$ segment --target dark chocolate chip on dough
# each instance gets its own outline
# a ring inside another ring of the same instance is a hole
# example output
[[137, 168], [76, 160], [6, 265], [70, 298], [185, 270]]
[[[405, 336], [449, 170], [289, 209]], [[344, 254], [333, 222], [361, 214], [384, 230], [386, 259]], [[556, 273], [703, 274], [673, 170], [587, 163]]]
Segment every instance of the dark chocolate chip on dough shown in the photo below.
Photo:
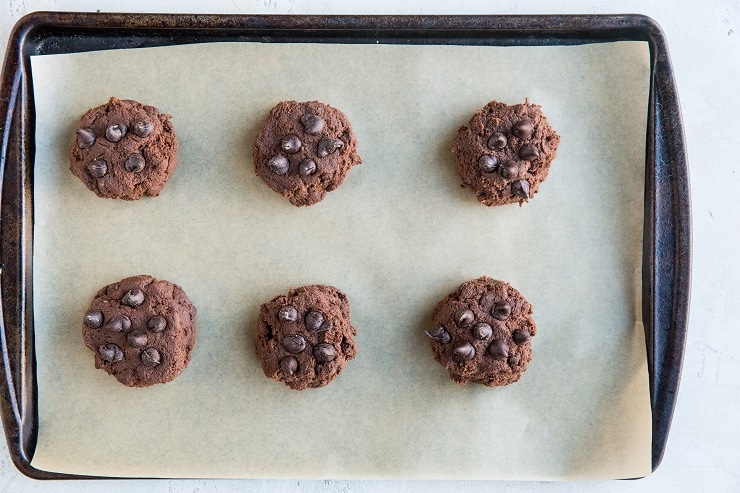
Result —
[[341, 111], [326, 104], [315, 101], [305, 102], [283, 101], [272, 109], [253, 146], [253, 157], [255, 173], [273, 190], [284, 196], [295, 206], [313, 205], [323, 200], [327, 193], [339, 187], [344, 181], [351, 167], [362, 163], [357, 151], [357, 141], [347, 118]]
[[326, 343], [320, 343], [315, 346], [313, 350], [313, 354], [316, 360], [321, 363], [326, 363], [332, 361], [336, 358], [337, 353], [333, 345]]
[[127, 132], [127, 126], [122, 123], [118, 123], [107, 126], [105, 134], [106, 139], [110, 141], [115, 143], [121, 141], [125, 136]]
[[76, 130], [77, 138], [77, 143], [78, 147], [82, 149], [86, 149], [92, 146], [95, 142], [96, 138], [96, 134], [94, 130], [90, 128], [80, 128]]
[[154, 125], [151, 121], [145, 120], [135, 122], [133, 126], [133, 130], [134, 134], [142, 138], [148, 137], [154, 130]]
[[430, 331], [426, 331], [427, 336], [443, 344], [448, 343], [451, 339], [449, 334], [446, 329], [442, 326], [438, 326]]
[[123, 359], [123, 353], [120, 347], [114, 344], [107, 344], [99, 347], [98, 351], [100, 356], [104, 361], [112, 363], [120, 361]]
[[506, 136], [502, 133], [497, 132], [490, 137], [487, 142], [487, 146], [491, 149], [501, 149], [505, 148], [508, 142]]
[[296, 334], [292, 334], [284, 337], [282, 342], [283, 346], [288, 352], [296, 354], [301, 352], [305, 350], [306, 346], [306, 340], [303, 336]]
[[299, 171], [300, 175], [305, 177], [311, 175], [315, 173], [317, 168], [316, 162], [312, 159], [308, 158], [302, 161], [299, 165]]
[[513, 182], [511, 186], [512, 192], [515, 195], [524, 199], [529, 198], [530, 184], [525, 180], [518, 180]]
[[[531, 317], [532, 307], [517, 290], [507, 283], [486, 277], [482, 277], [464, 283], [438, 303], [434, 310], [432, 319], [435, 329], [427, 332], [434, 357], [448, 372], [452, 380], [460, 384], [471, 382], [492, 386], [508, 385], [520, 379], [532, 357], [531, 344], [527, 343], [536, 333], [536, 327]], [[457, 323], [464, 309], [472, 312], [476, 321], [473, 326], [461, 326]]]
[[295, 374], [298, 369], [299, 365], [298, 360], [293, 356], [286, 356], [280, 360], [280, 367], [282, 371], [285, 376], [291, 376]]
[[534, 130], [533, 126], [532, 121], [528, 120], [520, 120], [513, 124], [511, 130], [512, 134], [520, 139], [525, 140], [530, 138]]
[[88, 165], [88, 170], [93, 177], [97, 178], [101, 178], [107, 174], [108, 168], [106, 161], [102, 159], [96, 159], [98, 160], [91, 161]]
[[281, 147], [286, 153], [293, 154], [297, 152], [301, 149], [302, 143], [299, 137], [295, 134], [291, 134], [283, 138]]
[[121, 301], [122, 304], [127, 305], [131, 307], [136, 307], [140, 305], [144, 302], [144, 295], [141, 289], [135, 288], [126, 292], [122, 298]]
[[141, 330], [135, 330], [128, 333], [128, 341], [131, 346], [138, 348], [143, 348], [147, 346], [148, 341], [148, 337], [145, 331]]
[[157, 366], [161, 363], [161, 356], [158, 350], [150, 347], [143, 350], [140, 355], [140, 359], [144, 365], [150, 368]]
[[89, 327], [94, 329], [102, 326], [104, 320], [102, 311], [98, 309], [94, 309], [87, 312], [84, 318], [84, 323]]
[[139, 173], [145, 168], [146, 164], [145, 158], [140, 154], [132, 154], [125, 160], [124, 167], [128, 172]]
[[[95, 352], [95, 366], [104, 370], [125, 385], [131, 387], [143, 387], [159, 383], [166, 383], [178, 376], [188, 365], [195, 340], [195, 318], [196, 310], [183, 290], [178, 286], [166, 281], [160, 281], [148, 276], [133, 276], [107, 286], [98, 291], [83, 321], [83, 338], [86, 345]], [[105, 329], [95, 328], [99, 321]]]
[[458, 358], [464, 360], [472, 360], [475, 356], [476, 352], [474, 346], [467, 342], [465, 342], [458, 346], [453, 350], [453, 354]]
[[147, 327], [150, 331], [156, 333], [161, 332], [166, 329], [167, 323], [166, 318], [160, 315], [155, 315], [150, 318], [147, 323]]
[[279, 175], [283, 175], [287, 174], [289, 170], [290, 164], [288, 160], [285, 156], [281, 155], [275, 155], [268, 161], [267, 166], [274, 174]]
[[513, 332], [512, 337], [513, 341], [518, 345], [524, 344], [530, 341], [531, 337], [528, 331], [521, 329], [517, 329]]
[[[472, 190], [478, 201], [489, 206], [528, 202], [539, 190], [540, 184], [546, 179], [552, 162], [555, 158], [560, 139], [551, 127], [538, 106], [527, 102], [511, 106], [496, 101], [492, 101], [475, 113], [468, 125], [460, 128], [453, 146], [458, 172], [465, 188]], [[491, 162], [481, 157], [491, 155], [498, 162], [497, 173], [491, 173]]]
[[461, 308], [456, 311], [454, 319], [456, 324], [460, 327], [467, 327], [471, 325], [475, 320], [475, 316], [472, 310], [465, 308]]
[[[283, 382], [292, 389], [300, 390], [325, 386], [334, 380], [343, 370], [348, 361], [355, 357], [357, 348], [354, 338], [357, 332], [350, 322], [349, 305], [346, 295], [334, 287], [322, 285], [311, 285], [289, 290], [288, 295], [280, 295], [260, 307], [259, 328], [255, 344], [265, 375], [277, 381]], [[287, 307], [295, 309], [294, 314]]]
[[324, 129], [325, 121], [320, 117], [314, 114], [308, 113], [300, 117], [300, 120], [306, 133], [310, 135], [317, 135], [321, 133]]
[[479, 168], [482, 172], [486, 173], [490, 173], [495, 171], [498, 167], [498, 161], [495, 156], [489, 155], [482, 155], [479, 159]]
[[131, 326], [131, 321], [128, 316], [117, 313], [115, 313], [109, 320], [105, 327], [107, 329], [114, 332], [119, 332], [126, 331], [130, 330]]
[[157, 196], [162, 190], [177, 166], [178, 143], [170, 119], [170, 115], [160, 114], [158, 109], [134, 101], [111, 98], [107, 104], [88, 110], [82, 117], [76, 132], [76, 142], [69, 150], [70, 170], [92, 191], [101, 197], [136, 200], [144, 196]]
[[282, 321], [293, 322], [297, 320], [298, 314], [296, 308], [290, 305], [280, 307], [279, 314], [279, 319]]
[[491, 337], [493, 330], [490, 324], [484, 322], [480, 322], [474, 325], [473, 330], [473, 336], [477, 339], [481, 340], [485, 340]]

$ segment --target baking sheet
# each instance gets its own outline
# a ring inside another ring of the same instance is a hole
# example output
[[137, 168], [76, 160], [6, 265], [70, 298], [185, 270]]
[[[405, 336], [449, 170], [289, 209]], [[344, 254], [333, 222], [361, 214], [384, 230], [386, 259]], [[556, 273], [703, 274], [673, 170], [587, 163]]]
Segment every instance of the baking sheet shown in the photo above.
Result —
[[[212, 44], [33, 57], [37, 149], [34, 179], [34, 310], [38, 366], [39, 438], [32, 466], [56, 472], [123, 476], [369, 478], [601, 478], [642, 476], [650, 473], [651, 421], [644, 337], [640, 316], [644, 162], [649, 66], [647, 43], [621, 42], [573, 47], [482, 47], [286, 44]], [[143, 272], [182, 285], [198, 309], [196, 345], [190, 367], [172, 383], [131, 390], [93, 366], [93, 356], [81, 341], [81, 318], [98, 287]], [[483, 275], [509, 281], [533, 303], [539, 333], [533, 340], [534, 359], [520, 382], [509, 387], [457, 386], [433, 359], [424, 334], [436, 301], [466, 280]], [[180, 142], [180, 165], [159, 198], [128, 202], [99, 199], [68, 171], [67, 153], [79, 115], [113, 96], [140, 100], [171, 114]], [[460, 187], [450, 149], [457, 128], [490, 99], [519, 103], [526, 97], [540, 105], [563, 140], [549, 177], [531, 204], [488, 209]], [[291, 287], [312, 283], [333, 284], [349, 295], [360, 354], [330, 386], [298, 393], [264, 377], [253, 348], [259, 304]], [[251, 145], [271, 106], [283, 99], [320, 100], [342, 109], [353, 124], [364, 163], [351, 171], [345, 183], [318, 205], [297, 209], [265, 186], [252, 172]]]

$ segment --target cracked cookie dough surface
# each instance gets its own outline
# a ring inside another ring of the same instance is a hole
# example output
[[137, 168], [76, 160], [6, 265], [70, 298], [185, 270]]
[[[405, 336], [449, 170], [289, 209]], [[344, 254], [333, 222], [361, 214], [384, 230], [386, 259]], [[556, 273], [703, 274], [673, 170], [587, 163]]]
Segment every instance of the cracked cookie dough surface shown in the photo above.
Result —
[[287, 295], [280, 295], [261, 306], [256, 347], [265, 375], [296, 390], [322, 387], [334, 380], [343, 370], [347, 362], [355, 357], [357, 348], [354, 338], [357, 332], [350, 322], [350, 308], [346, 295], [332, 286], [311, 285], [289, 290]]
[[112, 96], [107, 104], [86, 111], [76, 130], [76, 139], [69, 152], [71, 172], [81, 180], [88, 188], [102, 198], [118, 198], [126, 200], [137, 200], [144, 196], [158, 196], [178, 165], [178, 143], [169, 115], [161, 114], [157, 108], [129, 100], [120, 100]]
[[484, 276], [464, 283], [458, 289], [441, 300], [434, 310], [432, 329], [426, 332], [431, 341], [431, 347], [435, 358], [448, 372], [452, 380], [462, 385], [470, 381], [490, 386], [501, 386], [510, 384], [519, 380], [532, 358], [531, 339], [536, 333], [536, 326], [531, 316], [533, 308], [517, 290], [507, 283]]
[[515, 203], [522, 204], [530, 199], [538, 192], [540, 183], [546, 179], [552, 161], [555, 157], [560, 138], [551, 127], [542, 113], [539, 105], [532, 104], [526, 99], [524, 104], [510, 106], [493, 100], [474, 114], [468, 125], [460, 128], [452, 148], [455, 156], [459, 174], [462, 179], [462, 186], [473, 191], [480, 202], [488, 206], [494, 206]]
[[114, 376], [123, 384], [130, 387], [144, 387], [173, 380], [187, 367], [195, 341], [195, 323], [196, 309], [180, 287], [167, 281], [161, 281], [149, 276], [141, 275], [124, 279], [101, 289], [94, 298], [83, 320], [83, 339], [87, 347], [95, 353], [95, 367], [101, 369]]
[[356, 150], [357, 142], [348, 119], [341, 111], [326, 104], [316, 101], [304, 102], [282, 101], [272, 109], [253, 146], [253, 156], [255, 172], [271, 189], [284, 196], [295, 206], [309, 206], [322, 201], [328, 192], [334, 190], [343, 183], [350, 168], [363, 162]]

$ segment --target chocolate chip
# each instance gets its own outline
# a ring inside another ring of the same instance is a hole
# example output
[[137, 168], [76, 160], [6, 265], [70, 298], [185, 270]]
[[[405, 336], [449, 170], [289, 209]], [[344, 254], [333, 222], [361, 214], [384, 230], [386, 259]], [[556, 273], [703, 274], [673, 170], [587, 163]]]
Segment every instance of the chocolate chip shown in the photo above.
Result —
[[280, 175], [284, 175], [288, 173], [289, 167], [289, 162], [287, 158], [281, 155], [276, 155], [268, 161], [267, 165], [274, 174]]
[[123, 353], [121, 349], [117, 345], [113, 344], [107, 344], [109, 345], [100, 346], [98, 351], [103, 360], [107, 362], [117, 362], [123, 360]]
[[107, 127], [106, 132], [106, 137], [109, 141], [114, 142], [118, 142], [123, 139], [127, 132], [127, 126], [122, 123], [117, 124], [113, 124]]
[[304, 320], [306, 327], [309, 332], [319, 332], [324, 321], [324, 317], [322, 313], [315, 311], [309, 311], [306, 315]]
[[281, 148], [286, 152], [290, 154], [294, 154], [300, 150], [302, 146], [302, 142], [298, 136], [294, 134], [290, 134], [283, 138], [281, 144]]
[[494, 297], [494, 294], [490, 292], [486, 292], [480, 297], [479, 302], [479, 306], [483, 306], [493, 301]]
[[499, 169], [503, 177], [508, 180], [513, 179], [517, 177], [519, 173], [519, 165], [516, 161], [510, 160], [502, 165]]
[[525, 330], [521, 329], [516, 329], [512, 334], [512, 338], [514, 342], [518, 345], [522, 345], [531, 340], [531, 336], [529, 332]]
[[119, 314], [112, 317], [105, 326], [105, 329], [117, 332], [130, 330], [131, 326], [131, 320], [125, 315], [121, 315]]
[[122, 298], [121, 301], [122, 304], [127, 305], [131, 307], [135, 307], [139, 306], [143, 303], [144, 299], [144, 295], [142, 291], [138, 288], [134, 288], [126, 292]]
[[79, 148], [84, 149], [91, 147], [94, 143], [96, 139], [96, 135], [93, 129], [89, 128], [82, 128], [76, 130], [77, 137], [77, 144]]
[[482, 155], [478, 161], [478, 167], [480, 171], [484, 173], [488, 173], [492, 172], [496, 170], [498, 166], [498, 162], [497, 158], [491, 155]]
[[431, 338], [443, 344], [448, 344], [451, 338], [450, 335], [443, 326], [438, 326], [430, 331], [425, 331], [426, 335]]
[[533, 127], [532, 123], [528, 120], [522, 120], [515, 123], [512, 127], [511, 131], [513, 135], [523, 140], [530, 138], [533, 132]]
[[130, 345], [136, 348], [142, 348], [146, 346], [148, 342], [148, 338], [147, 334], [143, 331], [139, 330], [134, 330], [128, 334], [127, 339]]
[[140, 154], [131, 154], [124, 163], [124, 167], [127, 171], [137, 173], [141, 172], [145, 166], [145, 161], [144, 157]]
[[140, 359], [144, 365], [150, 368], [157, 366], [161, 363], [161, 356], [158, 350], [150, 347], [142, 351], [140, 355]]
[[475, 316], [471, 309], [464, 308], [460, 308], [455, 312], [454, 316], [454, 320], [456, 324], [460, 327], [467, 327], [471, 325], [475, 320]]
[[305, 132], [312, 135], [316, 135], [322, 132], [325, 124], [324, 120], [320, 117], [314, 114], [307, 113], [302, 116], [300, 120], [304, 128]]
[[466, 342], [459, 346], [454, 349], [453, 352], [454, 356], [458, 358], [458, 359], [469, 360], [473, 359], [475, 356], [475, 348], [471, 344]]
[[156, 315], [151, 317], [148, 321], [147, 326], [149, 330], [156, 333], [161, 332], [166, 329], [167, 323], [166, 318], [160, 315]]
[[519, 365], [520, 361], [521, 361], [520, 356], [516, 354], [512, 354], [509, 358], [508, 360], [509, 366], [513, 367]]
[[138, 121], [134, 123], [132, 131], [139, 137], [144, 138], [150, 135], [154, 131], [154, 126], [152, 122], [144, 120]]
[[331, 330], [333, 327], [333, 323], [329, 320], [324, 320], [319, 329], [318, 332], [321, 332]]
[[87, 167], [88, 170], [91, 175], [96, 178], [101, 178], [107, 174], [108, 168], [106, 161], [102, 159], [98, 159], [89, 163]]
[[301, 176], [308, 176], [314, 174], [317, 168], [315, 161], [307, 158], [301, 161], [299, 165], [299, 172]]
[[301, 335], [293, 334], [295, 335], [290, 335], [283, 338], [283, 345], [285, 349], [292, 353], [296, 354], [302, 352], [306, 347], [306, 340]]
[[491, 309], [491, 315], [496, 319], [500, 321], [504, 321], [508, 319], [511, 313], [511, 306], [508, 302], [504, 301], [499, 301], [494, 304]]
[[326, 343], [318, 343], [313, 349], [313, 353], [314, 357], [318, 362], [323, 363], [330, 362], [336, 358], [336, 351], [333, 345]]
[[501, 133], [494, 133], [488, 140], [487, 144], [488, 148], [493, 149], [503, 149], [507, 144], [507, 139], [505, 135]]
[[298, 312], [292, 305], [287, 305], [280, 308], [278, 315], [279, 320], [289, 322], [293, 322], [297, 320], [298, 316]]
[[283, 374], [287, 376], [291, 376], [296, 373], [299, 365], [298, 361], [295, 357], [291, 356], [286, 356], [280, 360], [279, 364]]
[[507, 360], [509, 352], [509, 347], [505, 340], [499, 339], [494, 339], [488, 347], [487, 351], [494, 359], [499, 360]]
[[519, 157], [526, 161], [531, 161], [539, 157], [539, 152], [537, 148], [531, 144], [524, 144], [519, 151]]
[[486, 323], [481, 322], [476, 324], [475, 324], [472, 330], [473, 336], [477, 339], [484, 340], [490, 338], [493, 331], [492, 326]]
[[512, 183], [511, 188], [512, 192], [514, 195], [526, 200], [529, 199], [530, 186], [527, 180], [521, 179], [523, 180], [518, 180]]
[[90, 328], [94, 328], [93, 329], [101, 327], [103, 323], [103, 314], [101, 310], [95, 309], [96, 310], [91, 310], [87, 312], [84, 318], [84, 324]]
[[324, 157], [344, 147], [344, 142], [338, 139], [328, 138], [324, 138], [319, 141], [318, 145], [318, 149], [317, 153], [318, 157]]

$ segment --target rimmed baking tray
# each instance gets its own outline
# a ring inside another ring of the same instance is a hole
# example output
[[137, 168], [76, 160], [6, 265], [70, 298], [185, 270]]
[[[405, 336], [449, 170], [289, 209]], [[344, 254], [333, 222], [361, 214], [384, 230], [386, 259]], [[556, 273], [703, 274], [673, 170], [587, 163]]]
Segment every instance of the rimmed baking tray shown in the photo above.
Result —
[[690, 280], [690, 208], [687, 167], [679, 105], [665, 38], [659, 26], [649, 18], [637, 15], [581, 16], [274, 16], [40, 13], [25, 16], [13, 30], [4, 62], [0, 90], [1, 137], [0, 170], [3, 178], [0, 217], [0, 288], [3, 295], [0, 316], [0, 344], [2, 348], [2, 416], [10, 454], [20, 472], [37, 479], [68, 479], [82, 476], [47, 472], [31, 466], [38, 433], [37, 390], [34, 339], [32, 271], [33, 245], [33, 185], [35, 112], [29, 56], [35, 55], [211, 42], [273, 42], [428, 44], [509, 46], [571, 45], [620, 41], [644, 41], [649, 44], [651, 72], [646, 143], [644, 231], [643, 240], [643, 318], [646, 334], [653, 430], [652, 445], [652, 468], [657, 469], [664, 452], [679, 383], [687, 321]]

